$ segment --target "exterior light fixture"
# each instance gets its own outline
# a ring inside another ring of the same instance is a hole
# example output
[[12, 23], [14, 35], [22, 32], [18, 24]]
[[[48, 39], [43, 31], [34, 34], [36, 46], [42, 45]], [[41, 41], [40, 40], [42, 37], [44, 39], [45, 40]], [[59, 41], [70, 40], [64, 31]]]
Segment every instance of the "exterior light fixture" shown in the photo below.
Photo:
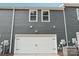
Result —
[[30, 26], [30, 29], [34, 28], [32, 27], [34, 26]]
[[56, 28], [55, 24], [54, 26], [53, 24], [53, 28]]

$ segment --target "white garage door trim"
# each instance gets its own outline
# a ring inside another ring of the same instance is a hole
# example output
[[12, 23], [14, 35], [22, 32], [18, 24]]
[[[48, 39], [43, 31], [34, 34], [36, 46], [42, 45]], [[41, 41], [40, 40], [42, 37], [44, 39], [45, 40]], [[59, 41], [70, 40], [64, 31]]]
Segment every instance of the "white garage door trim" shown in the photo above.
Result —
[[76, 32], [76, 36], [78, 44], [78, 49], [79, 47], [79, 32]]
[[[57, 35], [55, 34], [16, 34], [15, 37], [15, 45], [14, 50], [14, 54], [18, 54], [20, 53], [16, 53], [16, 40], [18, 37], [22, 37], [31, 38], [35, 37], [33, 38], [38, 37], [38, 38], [41, 37], [40, 41], [41, 40], [42, 40], [43, 37], [49, 38], [49, 37], [53, 39], [54, 37], [55, 41], [54, 39], [55, 43], [54, 42], [55, 47], [55, 51], [50, 52], [52, 51], [47, 52], [43, 52], [43, 54], [47, 54], [45, 53], [51, 54], [55, 54], [53, 53], [57, 54]], [[32, 52], [28, 53], [26, 54], [32, 54], [34, 52], [30, 53]], [[38, 52], [38, 54], [40, 53], [42, 52]], [[53, 46], [54, 45], [50, 46], [53, 47]], [[21, 40], [23, 40], [22, 38]], [[37, 53], [36, 51], [35, 53]], [[37, 39], [36, 38], [36, 40], [37, 40]], [[53, 44], [53, 43], [52, 42], [52, 44]], [[39, 51], [40, 51], [40, 50], [39, 49]], [[25, 53], [26, 53], [26, 52], [25, 51]]]

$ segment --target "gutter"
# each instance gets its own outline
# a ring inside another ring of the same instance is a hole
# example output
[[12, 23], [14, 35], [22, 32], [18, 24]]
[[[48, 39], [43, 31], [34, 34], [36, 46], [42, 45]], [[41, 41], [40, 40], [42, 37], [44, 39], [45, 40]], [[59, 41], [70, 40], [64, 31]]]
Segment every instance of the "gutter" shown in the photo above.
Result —
[[65, 11], [63, 10], [64, 22], [65, 27], [65, 31], [66, 41], [68, 47], [68, 39], [67, 30], [66, 19], [65, 15]]
[[15, 19], [14, 21], [15, 13], [15, 8], [13, 8], [13, 12], [12, 19], [11, 31], [10, 43], [9, 53], [11, 53], [12, 43], [13, 35], [13, 33], [14, 29], [13, 31], [14, 27], [14, 23]]

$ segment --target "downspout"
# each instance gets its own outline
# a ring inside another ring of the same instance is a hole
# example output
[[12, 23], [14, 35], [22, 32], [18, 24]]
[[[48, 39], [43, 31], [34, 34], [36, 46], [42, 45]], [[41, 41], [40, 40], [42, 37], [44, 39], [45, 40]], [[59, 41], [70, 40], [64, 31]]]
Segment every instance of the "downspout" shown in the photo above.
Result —
[[67, 48], [68, 46], [68, 41], [67, 30], [66, 19], [65, 14], [65, 10], [63, 10], [64, 21], [65, 29], [65, 34], [66, 38]]
[[11, 31], [10, 43], [9, 53], [11, 53], [12, 43], [13, 33], [14, 29], [13, 31], [14, 27], [14, 22], [15, 12], [15, 8], [13, 8], [13, 12], [12, 19]]

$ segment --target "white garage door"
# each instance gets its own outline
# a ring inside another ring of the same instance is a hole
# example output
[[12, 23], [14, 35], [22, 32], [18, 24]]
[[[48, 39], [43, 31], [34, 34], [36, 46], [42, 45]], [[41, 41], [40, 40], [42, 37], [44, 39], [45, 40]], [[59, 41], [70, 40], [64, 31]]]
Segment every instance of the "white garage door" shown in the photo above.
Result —
[[14, 53], [16, 54], [17, 53], [57, 53], [57, 39], [55, 34], [16, 34], [15, 37], [15, 49]]

